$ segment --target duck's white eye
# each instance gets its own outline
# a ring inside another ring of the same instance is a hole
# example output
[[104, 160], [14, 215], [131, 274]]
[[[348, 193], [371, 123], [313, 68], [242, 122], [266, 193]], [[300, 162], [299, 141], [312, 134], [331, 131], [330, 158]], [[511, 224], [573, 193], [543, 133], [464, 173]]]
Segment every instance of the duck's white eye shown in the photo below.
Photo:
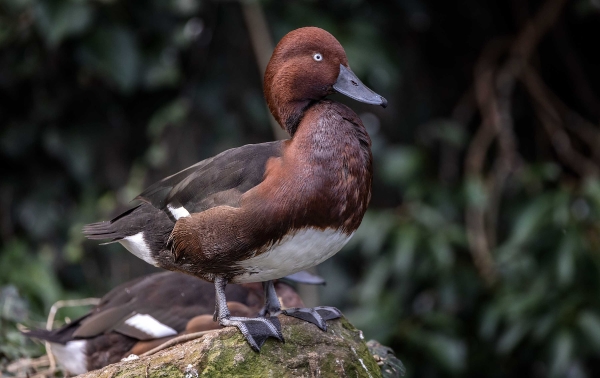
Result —
[[316, 53], [313, 55], [313, 59], [318, 62], [321, 61], [322, 61], [323, 57], [320, 53]]

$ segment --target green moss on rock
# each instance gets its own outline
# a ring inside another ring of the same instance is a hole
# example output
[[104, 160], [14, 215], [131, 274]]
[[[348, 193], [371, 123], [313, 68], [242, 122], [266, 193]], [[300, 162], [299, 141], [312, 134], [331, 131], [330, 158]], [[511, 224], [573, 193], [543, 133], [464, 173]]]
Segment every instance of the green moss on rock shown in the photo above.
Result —
[[233, 376], [256, 377], [381, 377], [380, 369], [370, 353], [362, 337], [362, 333], [344, 318], [328, 322], [328, 329], [325, 333], [313, 325], [291, 317], [281, 316], [282, 330], [286, 343], [270, 338], [263, 347], [261, 353], [256, 353], [251, 349], [237, 329], [232, 328], [222, 329], [196, 340], [169, 348], [154, 355], [130, 361], [117, 363], [81, 376], [84, 377], [104, 377], [108, 378], [151, 377], [161, 378], [180, 377], [190, 378], [203, 377], [229, 377]]

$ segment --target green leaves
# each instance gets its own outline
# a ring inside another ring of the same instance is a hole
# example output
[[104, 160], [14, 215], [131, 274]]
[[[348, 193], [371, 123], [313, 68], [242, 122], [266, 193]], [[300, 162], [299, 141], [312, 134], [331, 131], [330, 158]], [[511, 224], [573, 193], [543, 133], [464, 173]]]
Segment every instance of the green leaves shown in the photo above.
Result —
[[40, 1], [35, 6], [35, 11], [36, 21], [40, 34], [45, 40], [48, 47], [53, 48], [57, 47], [65, 38], [82, 33], [88, 29], [91, 24], [92, 18], [92, 10], [90, 5], [85, 1], [78, 1], [72, 0], [68, 1], [62, 0], [56, 0], [52, 1]]
[[[416, 344], [418, 348], [423, 349], [435, 363], [440, 365], [446, 371], [450, 373], [457, 374], [463, 372], [466, 367], [466, 361], [468, 350], [466, 344], [458, 338], [451, 337], [437, 332], [425, 331], [416, 329], [406, 334], [407, 339]], [[410, 368], [407, 370], [410, 372]]]
[[16, 324], [28, 321], [29, 313], [29, 307], [26, 300], [20, 296], [17, 288], [13, 285], [8, 285], [2, 286], [0, 283], [0, 367], [3, 367], [9, 361], [24, 357], [42, 353], [40, 344], [35, 345], [17, 330]]
[[[600, 341], [600, 311], [597, 249], [598, 225], [600, 218], [600, 187], [596, 180], [587, 180], [583, 186], [555, 186], [559, 172], [553, 163], [527, 166], [512, 177], [510, 187], [500, 199], [496, 223], [497, 245], [491, 252], [500, 276], [496, 286], [487, 291], [476, 273], [472, 257], [467, 248], [463, 215], [465, 203], [488, 212], [492, 200], [484, 183], [474, 178], [465, 178], [461, 184], [449, 187], [429, 184], [423, 150], [416, 147], [395, 147], [382, 150], [376, 168], [388, 185], [405, 188], [403, 204], [395, 211], [370, 209], [351, 245], [366, 257], [366, 265], [357, 285], [357, 309], [347, 315], [366, 331], [398, 340], [397, 352], [409, 366], [407, 371], [433, 361], [449, 374], [466, 374], [468, 360], [475, 359], [505, 361], [509, 364], [527, 363], [520, 360], [522, 354], [533, 355], [546, 366], [550, 376], [563, 376], [568, 371], [581, 369], [581, 356], [590, 356]], [[389, 337], [373, 324], [375, 320], [389, 332]], [[465, 336], [470, 329], [475, 329], [476, 339]], [[486, 226], [490, 226], [490, 218], [485, 218]]]
[[596, 349], [600, 348], [600, 316], [597, 312], [587, 311], [582, 311], [579, 315], [577, 320], [577, 324], [582, 333], [587, 341]]
[[38, 310], [47, 310], [55, 302], [60, 299], [62, 293], [62, 289], [51, 269], [53, 256], [49, 246], [41, 248], [35, 256], [29, 251], [27, 245], [21, 241], [13, 241], [4, 247], [0, 259], [0, 285], [12, 284], [19, 288], [22, 294], [26, 295], [33, 300]]
[[81, 58], [83, 63], [91, 69], [102, 76], [112, 81], [124, 92], [130, 92], [138, 83], [140, 76], [140, 59], [138, 47], [136, 39], [133, 33], [125, 27], [116, 26], [111, 28], [100, 29], [93, 33], [88, 41], [81, 50]]
[[378, 164], [381, 164], [382, 170], [381, 172], [383, 179], [392, 184], [409, 183], [412, 179], [416, 178], [419, 173], [423, 168], [423, 159], [419, 150], [412, 147], [405, 146], [403, 147], [396, 147], [389, 150], [386, 154], [382, 156], [382, 161]]

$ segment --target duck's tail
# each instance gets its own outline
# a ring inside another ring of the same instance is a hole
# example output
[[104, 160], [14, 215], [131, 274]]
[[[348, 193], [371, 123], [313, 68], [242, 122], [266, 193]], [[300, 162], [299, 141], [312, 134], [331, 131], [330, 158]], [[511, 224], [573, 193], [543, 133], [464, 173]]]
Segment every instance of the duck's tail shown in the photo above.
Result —
[[131, 209], [130, 209], [109, 221], [104, 221], [90, 224], [83, 226], [83, 232], [86, 238], [93, 240], [105, 240], [109, 239], [109, 241], [102, 244], [107, 244], [119, 241], [127, 237], [136, 233], [140, 227], [135, 227], [132, 230], [133, 223], [140, 223], [135, 221], [137, 217], [131, 215], [133, 214], [142, 213], [137, 210], [143, 205], [139, 205]]
[[[159, 238], [151, 241], [163, 244], [167, 241], [165, 235], [168, 235], [173, 228], [174, 222], [170, 220], [166, 213], [148, 204], [144, 203], [128, 210], [111, 220], [89, 224], [83, 227], [83, 233], [88, 239], [95, 240], [109, 240], [105, 244], [121, 241], [142, 232], [147, 240]], [[165, 238], [165, 240], [157, 240]]]
[[73, 339], [73, 334], [79, 325], [81, 318], [66, 325], [61, 328], [52, 330], [36, 329], [32, 329], [24, 331], [21, 331], [25, 336], [36, 339], [46, 341], [57, 344], [65, 345], [66, 344]]
[[154, 257], [166, 248], [169, 236], [174, 226], [174, 222], [169, 218], [165, 212], [160, 210], [149, 204], [144, 203], [123, 213], [110, 221], [99, 222], [86, 225], [83, 229], [83, 233], [88, 239], [97, 240], [108, 240], [102, 244], [118, 242], [136, 256], [153, 265], [158, 265]]

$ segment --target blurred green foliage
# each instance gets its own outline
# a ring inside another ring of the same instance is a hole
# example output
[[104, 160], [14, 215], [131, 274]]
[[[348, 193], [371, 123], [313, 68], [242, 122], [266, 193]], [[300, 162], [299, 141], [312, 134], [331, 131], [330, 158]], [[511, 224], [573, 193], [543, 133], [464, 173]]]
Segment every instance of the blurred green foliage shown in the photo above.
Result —
[[[322, 303], [339, 306], [366, 335], [392, 347], [407, 367], [407, 376], [546, 376], [592, 377], [600, 372], [600, 282], [600, 180], [590, 175], [580, 175], [558, 155], [535, 114], [535, 104], [518, 85], [512, 98], [519, 167], [505, 179], [498, 202], [479, 178], [465, 175], [465, 157], [481, 120], [472, 92], [474, 66], [481, 52], [494, 38], [514, 36], [543, 2], [538, 0], [505, 2], [469, 0], [457, 3], [418, 0], [378, 1], [350, 0], [335, 2], [295, 1], [261, 1], [274, 41], [296, 27], [314, 25], [327, 29], [343, 43], [354, 71], [372, 88], [389, 99], [389, 109], [378, 109], [336, 96], [336, 100], [346, 102], [361, 116], [373, 140], [375, 176], [372, 206], [348, 247], [319, 268], [329, 282], [322, 292]], [[119, 246], [83, 242], [81, 225], [108, 218], [130, 206], [129, 201], [152, 182], [231, 147], [273, 139], [262, 95], [260, 75], [239, 1], [182, 0], [159, 1], [65, 0], [4, 0], [0, 2], [0, 278], [0, 363], [38, 351], [15, 331], [15, 322], [37, 326], [57, 299], [103, 295], [115, 285], [153, 270]], [[569, 2], [556, 26], [536, 49], [535, 64], [546, 84], [575, 112], [597, 123], [600, 74], [597, 69], [598, 4], [591, 0]], [[473, 206], [495, 216], [487, 219], [492, 229], [491, 255], [499, 278], [489, 287], [473, 262], [464, 214]], [[598, 164], [596, 152], [577, 140], [572, 147]], [[489, 172], [499, 151], [492, 147], [484, 168]], [[60, 317], [85, 310], [61, 310]], [[467, 116], [462, 116], [460, 104], [466, 104]]]
[[0, 367], [11, 361], [23, 356], [32, 356], [42, 354], [41, 348], [27, 341], [16, 328], [16, 324], [27, 321], [28, 313], [28, 304], [23, 298], [19, 296], [16, 286], [10, 285], [0, 287], [0, 328], [2, 331], [0, 333]]

